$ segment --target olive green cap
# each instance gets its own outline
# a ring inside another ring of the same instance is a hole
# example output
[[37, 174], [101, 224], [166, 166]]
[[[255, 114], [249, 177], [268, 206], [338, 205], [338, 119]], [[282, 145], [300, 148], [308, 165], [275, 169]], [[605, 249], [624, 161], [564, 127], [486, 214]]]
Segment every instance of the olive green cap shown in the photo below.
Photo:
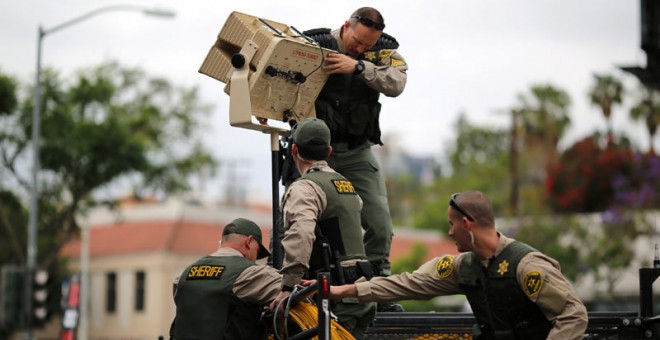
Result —
[[331, 137], [329, 128], [323, 120], [316, 118], [306, 118], [297, 123], [293, 133], [293, 143], [301, 147], [317, 147], [324, 146], [329, 147], [330, 145]]
[[231, 234], [238, 234], [247, 236], [251, 236], [258, 241], [260, 248], [259, 252], [257, 256], [258, 259], [264, 258], [269, 256], [270, 254], [266, 247], [263, 246], [262, 239], [262, 234], [261, 230], [256, 223], [248, 219], [242, 218], [237, 218], [225, 226], [223, 232], [223, 236]]

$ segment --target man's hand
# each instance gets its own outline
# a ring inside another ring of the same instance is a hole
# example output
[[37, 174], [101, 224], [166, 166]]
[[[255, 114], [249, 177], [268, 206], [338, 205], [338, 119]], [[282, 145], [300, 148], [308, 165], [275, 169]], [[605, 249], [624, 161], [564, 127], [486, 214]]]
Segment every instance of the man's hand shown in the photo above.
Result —
[[352, 74], [355, 70], [357, 61], [349, 56], [343, 54], [335, 53], [329, 53], [325, 58], [325, 65], [321, 68], [328, 74]]
[[332, 298], [336, 300], [349, 297], [357, 297], [358, 293], [355, 284], [348, 284], [350, 285], [334, 286], [335, 285], [330, 286], [330, 294]]
[[315, 283], [316, 283], [317, 280], [308, 280], [302, 279], [300, 284], [305, 287], [307, 287]]
[[[282, 300], [283, 300], [291, 294], [291, 292], [287, 291], [282, 291], [275, 300], [271, 303], [269, 307], [271, 311], [276, 312], [276, 311], [275, 310]], [[282, 313], [284, 312], [284, 305], [283, 303], [278, 312], [277, 310], [277, 312]]]

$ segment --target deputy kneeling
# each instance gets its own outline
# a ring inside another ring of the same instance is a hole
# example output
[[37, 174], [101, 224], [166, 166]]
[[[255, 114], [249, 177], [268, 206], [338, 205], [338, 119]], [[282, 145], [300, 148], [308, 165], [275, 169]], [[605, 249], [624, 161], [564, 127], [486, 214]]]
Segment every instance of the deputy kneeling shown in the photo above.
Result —
[[281, 283], [281, 276], [273, 267], [257, 265], [255, 260], [267, 257], [269, 253], [263, 245], [261, 229], [252, 221], [239, 217], [227, 225], [223, 231], [219, 249], [214, 253], [200, 259], [185, 269], [175, 284], [175, 292], [176, 316], [169, 335], [174, 339], [266, 339], [266, 331], [260, 322], [262, 308], [270, 303], [280, 293]]

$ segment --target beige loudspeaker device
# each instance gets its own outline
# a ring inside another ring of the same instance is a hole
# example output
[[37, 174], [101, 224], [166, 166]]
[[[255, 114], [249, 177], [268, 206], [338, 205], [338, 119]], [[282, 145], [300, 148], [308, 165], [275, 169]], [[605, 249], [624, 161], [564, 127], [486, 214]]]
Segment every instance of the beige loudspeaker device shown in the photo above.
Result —
[[273, 127], [254, 123], [251, 116], [286, 122], [315, 116], [314, 103], [328, 76], [321, 68], [325, 56], [332, 50], [324, 49], [293, 27], [284, 24], [238, 12], [232, 12], [219, 33], [216, 41], [209, 51], [199, 70], [199, 72], [226, 84], [224, 91], [230, 95], [230, 125], [263, 131], [271, 131]]

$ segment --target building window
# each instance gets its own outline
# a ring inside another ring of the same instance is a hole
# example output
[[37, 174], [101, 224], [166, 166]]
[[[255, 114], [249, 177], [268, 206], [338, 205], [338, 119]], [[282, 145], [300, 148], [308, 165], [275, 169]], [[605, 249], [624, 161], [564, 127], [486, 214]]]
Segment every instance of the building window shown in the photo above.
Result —
[[108, 272], [106, 278], [106, 311], [109, 313], [113, 313], [116, 311], [117, 289], [117, 278], [116, 273], [112, 272]]
[[136, 274], [136, 280], [135, 303], [135, 311], [144, 311], [145, 305], [145, 271], [137, 271]]

